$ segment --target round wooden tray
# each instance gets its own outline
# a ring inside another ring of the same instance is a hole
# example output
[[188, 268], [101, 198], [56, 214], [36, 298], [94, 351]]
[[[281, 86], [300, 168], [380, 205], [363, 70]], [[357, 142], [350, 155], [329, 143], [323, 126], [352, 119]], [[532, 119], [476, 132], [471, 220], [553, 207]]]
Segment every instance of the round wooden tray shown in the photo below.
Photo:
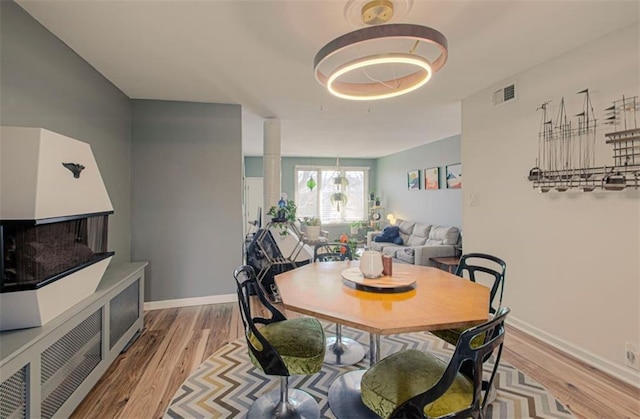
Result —
[[389, 276], [383, 276], [373, 279], [365, 278], [359, 268], [350, 268], [341, 272], [344, 284], [353, 288], [364, 291], [386, 293], [397, 293], [409, 291], [415, 289], [416, 280], [405, 274], [399, 273]]

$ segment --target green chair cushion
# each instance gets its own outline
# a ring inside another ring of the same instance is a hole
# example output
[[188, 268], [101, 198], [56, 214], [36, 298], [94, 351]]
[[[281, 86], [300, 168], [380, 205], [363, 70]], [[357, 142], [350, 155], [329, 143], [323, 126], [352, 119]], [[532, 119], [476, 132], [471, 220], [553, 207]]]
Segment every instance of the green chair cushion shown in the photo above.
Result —
[[[444, 373], [448, 364], [433, 355], [416, 350], [406, 350], [394, 354], [373, 365], [363, 376], [361, 383], [361, 397], [364, 404], [380, 416], [387, 419], [397, 407], [411, 398], [425, 392], [437, 383]], [[470, 406], [473, 400], [473, 382], [458, 372], [454, 382], [444, 395], [424, 408], [425, 414], [429, 417], [436, 417], [462, 410]]]
[[[432, 331], [431, 333], [441, 339], [451, 344], [452, 345], [456, 346], [459, 338], [462, 333], [467, 329], [463, 328], [457, 328], [455, 329], [448, 329], [444, 330]], [[471, 341], [471, 347], [475, 349], [483, 344], [484, 340], [484, 333], [475, 336]]]
[[[271, 344], [282, 359], [291, 375], [309, 375], [317, 372], [322, 368], [325, 351], [325, 337], [323, 327], [317, 319], [305, 317], [286, 320], [266, 325], [260, 328], [260, 332]], [[251, 343], [258, 351], [262, 351], [262, 344], [252, 335], [249, 339]], [[257, 367], [262, 369], [250, 350], [249, 352], [252, 363]]]

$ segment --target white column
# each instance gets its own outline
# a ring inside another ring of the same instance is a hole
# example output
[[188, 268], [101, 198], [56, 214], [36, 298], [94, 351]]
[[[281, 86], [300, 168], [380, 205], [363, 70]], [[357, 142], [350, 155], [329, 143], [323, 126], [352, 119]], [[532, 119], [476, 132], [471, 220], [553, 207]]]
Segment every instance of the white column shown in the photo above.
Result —
[[277, 205], [281, 192], [281, 136], [280, 121], [276, 119], [268, 119], [264, 121], [263, 155], [263, 187], [264, 193], [263, 220], [266, 222], [271, 218], [265, 215], [271, 206]]

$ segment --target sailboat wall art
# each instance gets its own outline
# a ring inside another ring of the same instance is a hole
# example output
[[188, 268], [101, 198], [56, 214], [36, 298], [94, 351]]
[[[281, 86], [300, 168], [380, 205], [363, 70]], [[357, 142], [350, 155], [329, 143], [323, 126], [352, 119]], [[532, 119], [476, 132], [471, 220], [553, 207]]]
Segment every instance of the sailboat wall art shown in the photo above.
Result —
[[555, 120], [553, 120], [549, 107], [550, 102], [543, 103], [538, 109], [541, 115], [538, 137], [538, 154], [534, 167], [529, 171], [528, 180], [533, 182], [533, 188], [542, 193], [553, 191], [562, 192], [573, 190], [591, 192], [596, 189], [619, 191], [629, 187], [639, 188], [640, 172], [640, 128], [638, 128], [638, 110], [640, 103], [637, 96], [627, 97], [615, 101], [605, 110], [604, 125], [612, 125], [613, 131], [605, 134], [607, 144], [613, 147], [613, 161], [611, 165], [596, 166], [597, 130], [598, 126], [588, 88], [576, 93], [583, 96], [583, 106], [573, 122], [567, 115], [564, 98], [560, 102]]

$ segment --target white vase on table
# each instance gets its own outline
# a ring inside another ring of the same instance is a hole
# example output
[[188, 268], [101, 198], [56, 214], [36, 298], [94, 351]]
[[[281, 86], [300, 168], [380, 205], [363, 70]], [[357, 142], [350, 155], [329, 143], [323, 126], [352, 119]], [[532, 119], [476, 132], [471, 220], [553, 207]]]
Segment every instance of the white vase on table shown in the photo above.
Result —
[[380, 253], [376, 251], [370, 250], [365, 250], [362, 254], [360, 258], [360, 270], [365, 278], [371, 278], [369, 279], [377, 278], [381, 276], [383, 270], [382, 257]]

